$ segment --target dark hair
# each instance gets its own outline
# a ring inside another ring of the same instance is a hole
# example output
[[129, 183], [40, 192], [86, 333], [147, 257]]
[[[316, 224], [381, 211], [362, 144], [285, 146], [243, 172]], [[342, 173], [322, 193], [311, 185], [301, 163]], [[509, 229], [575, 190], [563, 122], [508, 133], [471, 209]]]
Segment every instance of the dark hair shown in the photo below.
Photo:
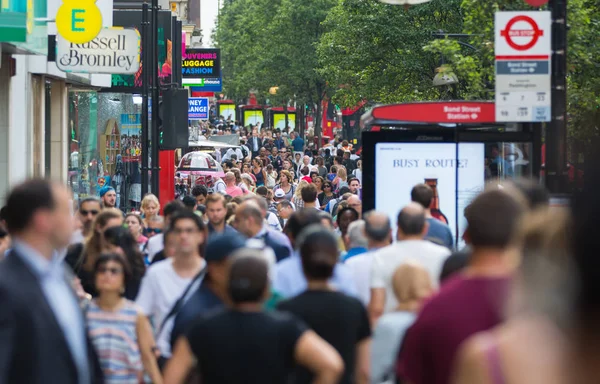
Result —
[[355, 217], [357, 221], [359, 219], [359, 215], [357, 211], [354, 208], [347, 206], [342, 208], [337, 212], [337, 216], [336, 221], [339, 227], [341, 220], [341, 219], [345, 212], [351, 212]]
[[51, 182], [43, 179], [31, 179], [20, 184], [12, 189], [6, 201], [5, 212], [4, 212], [6, 224], [8, 231], [12, 233], [24, 230], [30, 223], [36, 213], [41, 210], [54, 210], [56, 206], [56, 202]]
[[347, 193], [351, 193], [351, 191], [349, 187], [348, 186], [344, 186], [340, 188], [339, 191], [338, 195], [341, 196], [345, 195]]
[[192, 188], [191, 193], [194, 197], [197, 197], [201, 195], [205, 197], [208, 195], [208, 191], [206, 187], [203, 185], [197, 185]]
[[229, 275], [228, 291], [231, 299], [234, 304], [249, 303], [259, 303], [263, 298], [268, 285], [269, 278], [268, 277], [269, 268], [260, 250], [242, 249], [231, 254], [233, 261], [230, 268]]
[[309, 174], [309, 170], [310, 171], [308, 166], [305, 166], [301, 168], [300, 172], [303, 176], [307, 176]]
[[311, 203], [316, 201], [318, 193], [317, 189], [315, 185], [311, 183], [310, 183], [301, 189], [301, 196], [302, 200], [306, 203]]
[[288, 200], [282, 200], [277, 203], [277, 205], [282, 207], [283, 208], [289, 208], [293, 207], [290, 201]]
[[303, 229], [313, 224], [320, 224], [321, 220], [319, 213], [319, 211], [310, 209], [312, 210], [303, 210], [293, 213], [288, 220], [284, 228], [284, 232], [288, 237], [295, 249], [296, 243], [295, 239], [297, 239]]
[[80, 210], [84, 204], [91, 202], [97, 203], [97, 204], [101, 206], [101, 202], [97, 197], [93, 196], [89, 196], [79, 201], [78, 208]]
[[440, 282], [444, 281], [450, 277], [463, 270], [467, 265], [469, 260], [470, 254], [469, 250], [465, 249], [454, 253], [449, 256], [444, 263], [442, 269], [440, 276]]
[[333, 275], [333, 271], [337, 262], [338, 254], [338, 247], [337, 240], [332, 233], [320, 224], [315, 224], [304, 229], [299, 236], [298, 240], [302, 266], [304, 273], [308, 279], [323, 280], [327, 280]]
[[185, 205], [179, 200], [173, 200], [166, 204], [163, 210], [163, 213], [165, 217], [170, 217], [172, 216], [179, 211], [184, 210], [185, 210]]
[[425, 184], [416, 184], [411, 191], [411, 200], [419, 204], [425, 208], [425, 209], [429, 209], [433, 198], [433, 190], [429, 185]]
[[101, 253], [94, 265], [94, 275], [98, 274], [100, 267], [110, 262], [114, 262], [120, 264], [123, 270], [124, 286], [126, 287], [133, 278], [133, 274], [130, 265], [126, 259], [122, 255], [115, 253]]
[[131, 277], [137, 281], [141, 279], [145, 272], [145, 266], [143, 256], [140, 250], [137, 242], [128, 230], [122, 226], [114, 226], [106, 229], [103, 235], [105, 241], [113, 245], [121, 248], [126, 256], [130, 271]]
[[390, 233], [391, 229], [391, 223], [388, 217], [381, 223], [373, 223], [373, 219], [372, 221], [371, 218], [376, 212], [371, 211], [363, 215], [365, 223], [365, 233], [367, 237], [376, 241], [380, 242], [385, 241], [388, 237]]
[[417, 212], [412, 212], [406, 209], [402, 209], [399, 213], [397, 217], [397, 224], [400, 230], [406, 235], [418, 235], [422, 233], [426, 223], [426, 219], [424, 211]]
[[268, 188], [264, 186], [261, 186], [256, 189], [256, 194], [262, 196], [262, 197], [266, 197], [268, 194]]
[[337, 156], [333, 159], [339, 164], [342, 164], [343, 162], [343, 157], [341, 156]]
[[174, 231], [176, 223], [181, 220], [192, 220], [196, 226], [198, 230], [204, 234], [204, 241], [200, 244], [198, 249], [199, 255], [203, 257], [205, 254], [205, 250], [206, 244], [208, 237], [208, 230], [206, 225], [199, 215], [191, 211], [187, 210], [180, 210], [171, 219], [168, 231]]
[[189, 195], [186, 195], [182, 200], [183, 203], [185, 207], [192, 209], [196, 206], [196, 200], [193, 196]]
[[471, 243], [474, 247], [491, 247], [504, 249], [510, 244], [514, 232], [524, 210], [524, 207], [514, 198], [504, 191], [500, 190], [489, 190], [483, 192], [472, 201], [467, 207], [464, 212], [468, 225], [467, 229], [469, 238]]
[[529, 209], [533, 210], [537, 208], [544, 207], [549, 205], [550, 197], [548, 190], [544, 186], [537, 182], [531, 179], [522, 178], [512, 181], [512, 183], [516, 188], [526, 199], [529, 207]]
[[351, 178], [347, 179], [347, 184], [349, 185], [354, 181], [358, 181], [360, 186], [360, 180], [359, 182], [358, 178], [354, 177], [349, 177]]
[[234, 168], [234, 163], [232, 161], [228, 160], [229, 161], [225, 161], [224, 165], [228, 168]]

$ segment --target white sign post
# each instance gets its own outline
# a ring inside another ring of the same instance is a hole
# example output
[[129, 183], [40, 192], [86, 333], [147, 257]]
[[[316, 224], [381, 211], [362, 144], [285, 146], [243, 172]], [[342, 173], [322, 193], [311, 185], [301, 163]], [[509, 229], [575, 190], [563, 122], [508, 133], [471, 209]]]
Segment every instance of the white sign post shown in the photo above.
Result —
[[57, 35], [56, 60], [56, 65], [62, 72], [87, 73], [124, 74], [133, 74], [138, 71], [140, 64], [140, 36], [137, 30], [133, 29], [113, 28], [105, 28], [89, 43], [77, 44], [71, 43]]
[[551, 13], [547, 11], [540, 11], [524, 12], [517, 11], [513, 12], [496, 12], [495, 16], [496, 98], [496, 122], [546, 122], [551, 120]]

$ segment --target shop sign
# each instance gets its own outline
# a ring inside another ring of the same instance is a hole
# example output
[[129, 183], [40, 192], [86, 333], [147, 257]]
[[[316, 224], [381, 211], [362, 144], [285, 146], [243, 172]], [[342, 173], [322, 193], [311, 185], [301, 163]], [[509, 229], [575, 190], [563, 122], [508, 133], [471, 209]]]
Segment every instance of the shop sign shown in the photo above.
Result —
[[204, 85], [204, 79], [212, 79], [221, 77], [220, 57], [220, 49], [210, 48], [205, 49], [187, 49], [183, 55], [182, 62], [182, 77], [183, 85]]
[[515, 12], [497, 12], [495, 16], [496, 94], [496, 120], [500, 122], [542, 122], [551, 120], [551, 74], [550, 70], [551, 40], [551, 15], [549, 11], [539, 11], [527, 12], [517, 11]]
[[188, 99], [188, 120], [207, 120], [209, 112], [209, 99], [200, 97], [192, 97]]
[[[222, 80], [219, 76], [219, 78], [200, 79], [200, 84], [198, 84], [191, 86], [192, 91], [199, 92], [222, 92]], [[186, 85], [186, 79], [183, 79], [183, 85]]]
[[138, 71], [140, 63], [140, 36], [136, 29], [110, 28], [105, 28], [90, 42], [79, 44], [72, 43], [61, 37], [57, 36], [57, 48], [56, 63], [58, 68], [64, 72], [118, 74], [132, 74]]
[[56, 17], [56, 25], [58, 34], [68, 41], [73, 43], [80, 44], [86, 43], [91, 41], [99, 34], [102, 29], [102, 16], [101, 11], [96, 4], [96, 0], [63, 0], [63, 3], [58, 10]]

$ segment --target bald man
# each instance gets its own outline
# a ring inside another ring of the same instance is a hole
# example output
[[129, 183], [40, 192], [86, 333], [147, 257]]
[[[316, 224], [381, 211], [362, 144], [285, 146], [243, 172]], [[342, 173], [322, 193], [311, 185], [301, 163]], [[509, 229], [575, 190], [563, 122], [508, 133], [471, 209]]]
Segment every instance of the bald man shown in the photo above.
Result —
[[440, 273], [444, 262], [449, 256], [451, 252], [448, 248], [434, 244], [425, 239], [429, 226], [426, 220], [426, 211], [419, 203], [410, 203], [401, 210], [397, 218], [397, 231], [396, 236], [397, 242], [378, 251], [374, 255], [370, 278], [371, 294], [369, 306], [369, 313], [374, 323], [383, 313], [393, 310], [397, 305], [392, 285], [392, 277], [395, 271], [399, 266], [408, 261], [418, 262], [426, 268], [434, 285], [438, 287]]
[[351, 195], [348, 199], [347, 201], [349, 206], [354, 209], [359, 213], [359, 219], [363, 218], [362, 217], [362, 202], [358, 196], [356, 195]]

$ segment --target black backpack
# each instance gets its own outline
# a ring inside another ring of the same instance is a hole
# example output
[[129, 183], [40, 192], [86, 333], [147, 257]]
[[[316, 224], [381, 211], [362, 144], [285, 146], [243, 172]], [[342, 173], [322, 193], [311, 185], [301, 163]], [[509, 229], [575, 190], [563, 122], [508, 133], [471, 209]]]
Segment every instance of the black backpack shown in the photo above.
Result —
[[[242, 153], [244, 157], [244, 159], [249, 155], [248, 150], [247, 150], [245, 145], [242, 145], [241, 148]], [[240, 160], [242, 160], [241, 158]]]

